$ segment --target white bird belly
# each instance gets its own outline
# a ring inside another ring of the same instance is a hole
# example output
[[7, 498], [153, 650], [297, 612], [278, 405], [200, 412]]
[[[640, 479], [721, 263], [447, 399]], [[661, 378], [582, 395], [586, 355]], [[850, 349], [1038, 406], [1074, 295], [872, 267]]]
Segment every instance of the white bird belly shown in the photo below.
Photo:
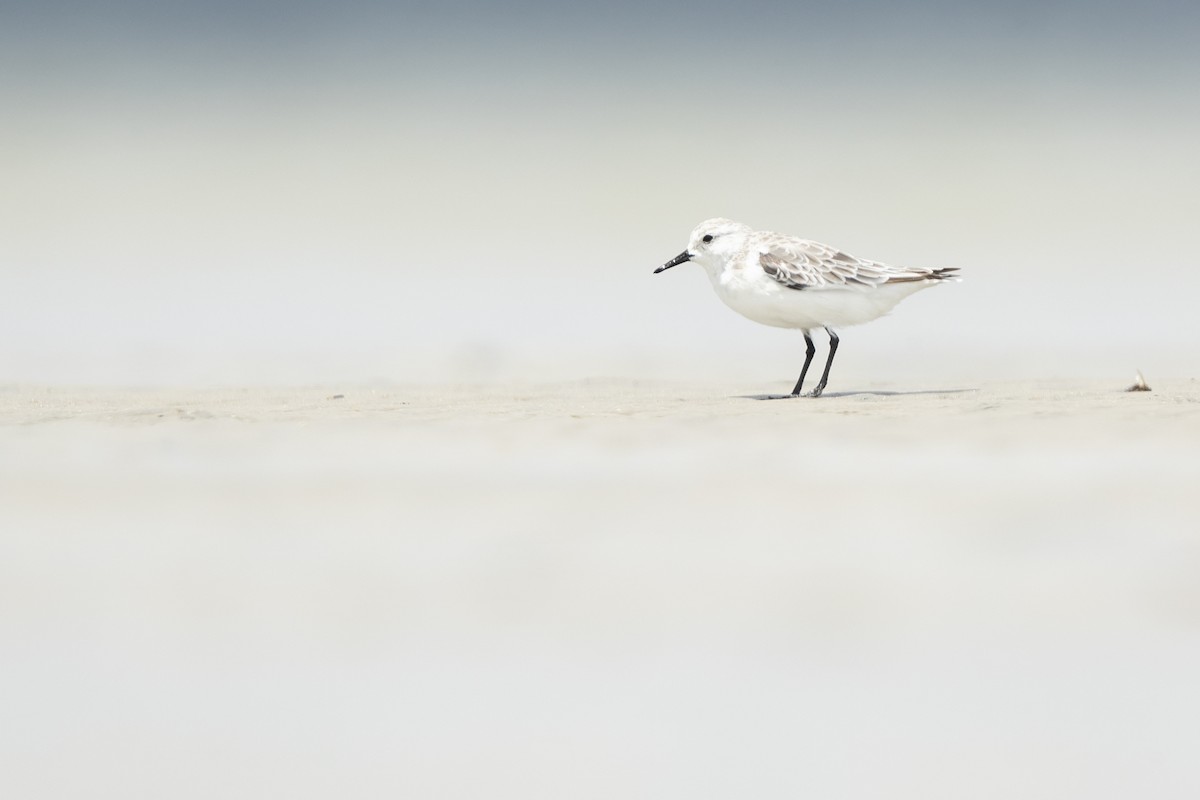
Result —
[[909, 282], [866, 287], [790, 289], [772, 280], [767, 284], [763, 279], [747, 281], [724, 277], [713, 281], [718, 295], [729, 307], [753, 321], [776, 327], [808, 330], [823, 327], [837, 328], [865, 323], [887, 314], [904, 298], [932, 284], [928, 282]]

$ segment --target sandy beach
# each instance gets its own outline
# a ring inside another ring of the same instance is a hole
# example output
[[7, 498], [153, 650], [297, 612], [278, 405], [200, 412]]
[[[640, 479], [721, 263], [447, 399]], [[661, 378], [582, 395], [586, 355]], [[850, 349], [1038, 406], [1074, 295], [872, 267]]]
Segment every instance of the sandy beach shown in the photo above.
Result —
[[755, 401], [761, 386], [602, 380], [510, 385], [325, 386], [296, 389], [119, 390], [12, 385], [0, 387], [0, 628], [7, 784], [16, 796], [151, 796], [168, 780], [172, 797], [379, 795], [418, 797], [1195, 797], [1200, 656], [1200, 380], [1152, 381], [1152, 393], [1126, 393], [1119, 382], [876, 385], [815, 400]]
[[[0, 498], [0, 800], [1195, 800], [1200, 797], [1200, 273], [1195, 256], [1200, 177], [1200, 3], [551, 3], [116, 3], [9, 3], [0, 22]], [[860, 298], [852, 313], [786, 253], [798, 247], [862, 290], [887, 272], [906, 290], [918, 274], [960, 275], [859, 326], [889, 304]], [[783, 325], [811, 325], [817, 351], [807, 388], [833, 363], [822, 399], [759, 400], [794, 386], [807, 354], [803, 333]], [[749, 235], [738, 225], [691, 235], [713, 217], [821, 244]], [[713, 269], [719, 256], [749, 269], [727, 282]], [[1125, 392], [1141, 369], [1153, 391]], [[800, 297], [821, 319], [785, 310]]]

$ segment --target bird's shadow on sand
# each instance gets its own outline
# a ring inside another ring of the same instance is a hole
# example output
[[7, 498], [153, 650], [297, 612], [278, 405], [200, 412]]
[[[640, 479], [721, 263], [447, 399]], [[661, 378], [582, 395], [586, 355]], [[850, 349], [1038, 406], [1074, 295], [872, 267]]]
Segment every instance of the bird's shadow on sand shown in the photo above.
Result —
[[793, 399], [798, 400], [814, 400], [864, 396], [890, 397], [899, 396], [940, 395], [968, 393], [978, 391], [973, 388], [958, 388], [954, 389], [897, 391], [868, 390], [839, 392], [826, 392], [816, 399], [804, 393], [798, 396], [789, 394], [773, 394], [739, 395], [735, 397], [742, 399], [767, 400]]

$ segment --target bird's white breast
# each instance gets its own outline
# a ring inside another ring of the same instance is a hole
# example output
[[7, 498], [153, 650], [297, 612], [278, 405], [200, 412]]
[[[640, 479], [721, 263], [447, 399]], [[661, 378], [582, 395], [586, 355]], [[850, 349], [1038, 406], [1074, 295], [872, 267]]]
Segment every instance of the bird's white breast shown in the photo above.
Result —
[[888, 313], [904, 298], [931, 284], [923, 282], [911, 282], [880, 285], [792, 289], [781, 284], [763, 272], [757, 262], [751, 261], [708, 272], [718, 297], [731, 308], [751, 320], [771, 326], [806, 330], [828, 326], [834, 328], [865, 323]]

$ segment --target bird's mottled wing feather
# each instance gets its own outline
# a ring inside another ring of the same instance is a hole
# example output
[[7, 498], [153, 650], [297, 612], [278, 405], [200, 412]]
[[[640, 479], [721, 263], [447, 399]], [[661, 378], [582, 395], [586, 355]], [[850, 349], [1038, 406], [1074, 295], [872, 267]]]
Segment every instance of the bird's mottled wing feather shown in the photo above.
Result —
[[803, 289], [870, 287], [890, 282], [924, 280], [935, 277], [927, 270], [899, 268], [849, 255], [825, 244], [778, 234], [762, 235], [758, 244], [760, 266], [767, 275], [788, 288]]

